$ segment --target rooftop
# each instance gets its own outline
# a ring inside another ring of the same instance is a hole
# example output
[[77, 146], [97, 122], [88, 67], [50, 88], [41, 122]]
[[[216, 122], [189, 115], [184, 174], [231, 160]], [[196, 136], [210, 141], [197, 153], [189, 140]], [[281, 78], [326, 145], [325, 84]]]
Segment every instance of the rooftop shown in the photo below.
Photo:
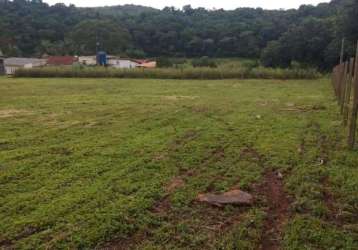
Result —
[[79, 60], [78, 59], [78, 58], [71, 56], [51, 56], [47, 59], [47, 63], [50, 65], [71, 65]]
[[46, 62], [46, 60], [45, 59], [31, 58], [23, 58], [14, 57], [10, 58], [6, 58], [4, 61], [5, 66], [6, 65], [19, 66], [23, 66], [27, 64], [45, 64]]

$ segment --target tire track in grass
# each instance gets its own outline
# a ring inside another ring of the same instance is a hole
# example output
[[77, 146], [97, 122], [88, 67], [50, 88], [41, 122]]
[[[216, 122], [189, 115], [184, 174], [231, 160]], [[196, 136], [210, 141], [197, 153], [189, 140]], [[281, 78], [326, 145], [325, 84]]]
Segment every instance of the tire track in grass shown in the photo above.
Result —
[[[165, 194], [161, 199], [154, 203], [153, 207], [149, 210], [152, 214], [156, 214], [163, 217], [169, 215], [172, 209], [170, 199], [173, 193], [178, 189], [186, 185], [185, 180], [192, 177], [197, 175], [201, 169], [211, 163], [219, 161], [224, 157], [224, 149], [231, 144], [228, 144], [223, 146], [221, 145], [215, 148], [206, 156], [202, 159], [199, 168], [195, 169], [185, 170], [179, 168], [179, 175], [174, 177], [164, 186]], [[103, 245], [96, 247], [96, 249], [107, 250], [111, 250], [134, 249], [143, 242], [147, 239], [151, 237], [151, 233], [144, 229], [138, 229], [138, 230], [126, 238], [115, 239], [106, 243]], [[173, 143], [169, 147], [169, 151], [173, 152], [187, 144], [196, 139], [198, 135], [196, 130], [188, 130], [179, 138], [175, 139]], [[160, 158], [167, 157], [168, 155], [165, 156], [161, 155]]]
[[284, 186], [282, 180], [279, 176], [278, 172], [268, 170], [264, 177], [264, 181], [259, 188], [259, 192], [264, 195], [267, 204], [266, 213], [266, 219], [264, 223], [262, 236], [261, 243], [261, 250], [276, 250], [280, 249], [284, 226], [289, 218], [289, 207], [290, 201], [287, 195], [284, 190]]
[[[199, 231], [209, 239], [205, 244], [214, 244], [215, 240], [231, 230], [233, 226], [239, 224], [243, 216], [251, 209], [248, 207], [232, 207], [229, 212], [225, 209], [203, 204], [193, 200], [187, 209], [181, 210], [173, 209], [171, 202], [172, 195], [178, 190], [186, 186], [188, 179], [200, 176], [202, 175], [202, 170], [209, 165], [221, 161], [225, 156], [226, 149], [231, 146], [231, 141], [223, 145], [219, 145], [208, 152], [208, 154], [202, 158], [198, 168], [187, 170], [179, 170], [179, 174], [171, 179], [164, 187], [165, 195], [155, 203], [149, 210], [154, 216], [160, 218], [170, 224], [173, 225], [194, 221], [200, 221], [199, 225], [195, 223], [189, 226], [195, 233]], [[148, 227], [148, 228], [139, 229], [125, 239], [120, 239], [111, 241], [104, 245], [101, 249], [105, 250], [120, 249], [139, 249], [146, 242], [151, 242], [155, 237], [155, 228]], [[255, 150], [248, 146], [244, 146], [240, 154], [240, 158], [249, 159], [257, 163], [262, 161], [262, 156]], [[210, 190], [210, 183], [221, 180], [221, 176], [213, 176], [208, 181]], [[178, 242], [180, 237], [174, 233], [170, 238]]]
[[[224, 210], [215, 207], [207, 206], [193, 202], [190, 206], [191, 213], [172, 210], [171, 198], [173, 193], [186, 185], [186, 180], [198, 175], [203, 168], [208, 165], [219, 161], [225, 157], [225, 149], [231, 146], [231, 142], [223, 145], [219, 145], [211, 150], [207, 155], [203, 157], [198, 167], [194, 170], [179, 169], [179, 174], [170, 180], [165, 187], [166, 194], [161, 199], [157, 201], [149, 211], [155, 215], [169, 221], [174, 225], [182, 221], [189, 221], [195, 219], [199, 219], [203, 223], [196, 230], [203, 230], [209, 238], [214, 238], [221, 234], [228, 231], [234, 225], [239, 223], [244, 213], [248, 212], [248, 208], [235, 208], [233, 212], [228, 213]], [[141, 229], [124, 239], [114, 240], [107, 243], [101, 249], [135, 249], [139, 247], [145, 242], [154, 237], [150, 229]], [[248, 159], [262, 166], [265, 158], [250, 146], [244, 145], [240, 154], [240, 158]], [[197, 131], [189, 130], [181, 137], [176, 139], [173, 144], [169, 146], [169, 151], [174, 152], [179, 148], [193, 140], [197, 139]], [[217, 176], [209, 183], [216, 181], [221, 178]], [[225, 123], [225, 126], [230, 125]], [[210, 189], [210, 185], [207, 187]]]
[[338, 227], [342, 227], [344, 225], [344, 221], [342, 220], [341, 215], [342, 215], [339, 207], [337, 204], [336, 198], [334, 194], [331, 190], [331, 184], [328, 176], [325, 176], [322, 180], [323, 192], [322, 190], [323, 199], [324, 203], [328, 210], [326, 216], [325, 214], [325, 219], [330, 223], [332, 223]]
[[[196, 175], [197, 171], [188, 170], [188, 171], [182, 173], [178, 176], [173, 178], [165, 187], [166, 193], [161, 199], [154, 203], [153, 207], [149, 210], [153, 215], [170, 220], [177, 220], [176, 223], [178, 223], [182, 220], [184, 220], [185, 216], [192, 216], [187, 214], [178, 214], [178, 212], [173, 212], [172, 210], [171, 197], [174, 192], [181, 187], [185, 186], [185, 179]], [[113, 240], [96, 249], [105, 250], [115, 250], [136, 249], [147, 240], [153, 237], [152, 233], [146, 229], [139, 229], [131, 235], [126, 238], [121, 239]], [[207, 221], [209, 223], [206, 229], [211, 230], [220, 229], [231, 222], [229, 221], [221, 222], [216, 224], [211, 222], [211, 224]], [[204, 214], [207, 216], [218, 219], [217, 218], [218, 215], [214, 216], [212, 211], [211, 211], [210, 207], [206, 207], [200, 214]], [[206, 159], [204, 162], [205, 163], [209, 162], [209, 156], [207, 161]], [[199, 206], [194, 205], [195, 209]]]

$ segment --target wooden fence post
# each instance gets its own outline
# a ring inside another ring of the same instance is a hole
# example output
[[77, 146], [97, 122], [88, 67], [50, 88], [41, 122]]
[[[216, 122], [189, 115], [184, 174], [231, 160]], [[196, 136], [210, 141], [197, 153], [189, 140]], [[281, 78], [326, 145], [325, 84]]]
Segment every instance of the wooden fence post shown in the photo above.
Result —
[[332, 77], [332, 84], [336, 98], [338, 98], [338, 87], [337, 89], [338, 85], [338, 66], [336, 66], [333, 68]]
[[344, 60], [344, 52], [345, 38], [342, 39], [341, 47], [340, 60], [340, 64], [342, 64]]
[[335, 81], [336, 71], [336, 67], [334, 67], [332, 71], [331, 79], [331, 83], [336, 96], [337, 96], [336, 89]]
[[350, 107], [351, 99], [351, 90], [354, 73], [354, 63], [355, 59], [353, 58], [351, 58], [349, 62], [349, 70], [346, 81], [346, 85], [344, 105], [343, 116], [343, 125], [346, 127], [348, 124], [349, 111]]
[[343, 111], [345, 104], [346, 86], [347, 84], [348, 75], [347, 73], [349, 65], [349, 62], [345, 62], [343, 67], [342, 79], [340, 87], [340, 110], [342, 115], [343, 113]]
[[342, 74], [341, 76], [342, 70], [341, 70], [342, 68], [342, 64], [339, 64], [337, 67], [337, 100], [339, 105], [340, 103], [340, 92], [341, 78]]
[[339, 94], [339, 88], [338, 90], [339, 84], [339, 79], [340, 75], [339, 73], [340, 67], [338, 64], [333, 70], [333, 85], [336, 97], [338, 102], [339, 102], [338, 98]]
[[340, 106], [342, 102], [342, 91], [344, 82], [345, 72], [345, 63], [343, 63], [339, 65], [339, 71], [338, 88], [338, 102]]
[[349, 132], [348, 141], [348, 145], [349, 149], [353, 149], [354, 148], [356, 133], [357, 123], [358, 103], [358, 41], [357, 43], [357, 47], [356, 51], [355, 64], [354, 76], [353, 85], [354, 92], [353, 97], [353, 104], [351, 118]]
[[340, 88], [341, 84], [343, 75], [343, 63], [337, 66], [337, 96], [338, 102], [340, 105], [341, 86]]

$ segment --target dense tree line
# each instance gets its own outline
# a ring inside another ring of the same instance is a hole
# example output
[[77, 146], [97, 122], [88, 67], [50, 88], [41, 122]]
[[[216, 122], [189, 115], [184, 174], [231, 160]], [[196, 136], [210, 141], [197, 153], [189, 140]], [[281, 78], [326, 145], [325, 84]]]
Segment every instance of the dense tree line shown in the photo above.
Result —
[[295, 63], [310, 66], [316, 66], [323, 69], [331, 67], [338, 59], [341, 37], [347, 37], [347, 54], [353, 53], [353, 44], [358, 38], [357, 22], [358, 16], [358, 0], [336, 0], [316, 6], [304, 5], [296, 10], [270, 10], [243, 8], [230, 11], [199, 8], [194, 9], [190, 6], [185, 6], [181, 9], [170, 7], [159, 10], [151, 8], [130, 5], [98, 8], [77, 8], [73, 5], [67, 6], [60, 4], [50, 6], [40, 0], [0, 0], [0, 48], [6, 56], [40, 56], [44, 54], [93, 54], [96, 50], [96, 43], [99, 42], [99, 47], [109, 53], [140, 57], [146, 56], [197, 57], [205, 56], [214, 57], [237, 57], [260, 58], [266, 66], [291, 66]]

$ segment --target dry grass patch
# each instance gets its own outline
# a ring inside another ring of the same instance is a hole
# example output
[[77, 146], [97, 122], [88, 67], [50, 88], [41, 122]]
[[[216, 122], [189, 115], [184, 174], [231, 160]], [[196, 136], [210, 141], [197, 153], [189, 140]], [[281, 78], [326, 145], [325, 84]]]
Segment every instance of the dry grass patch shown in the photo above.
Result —
[[28, 110], [18, 109], [3, 109], [1, 110], [0, 111], [0, 118], [7, 118], [14, 117], [18, 116], [29, 115], [33, 114], [33, 112]]

